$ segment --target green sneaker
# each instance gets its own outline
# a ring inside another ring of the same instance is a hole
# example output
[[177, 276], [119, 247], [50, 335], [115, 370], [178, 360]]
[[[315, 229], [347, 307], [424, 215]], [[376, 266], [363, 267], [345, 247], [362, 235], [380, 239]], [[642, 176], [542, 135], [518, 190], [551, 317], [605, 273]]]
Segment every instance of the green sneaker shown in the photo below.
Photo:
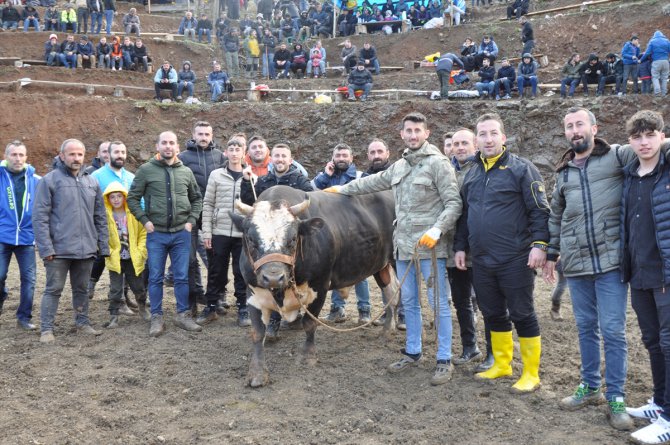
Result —
[[633, 421], [629, 414], [626, 411], [624, 398], [620, 396], [616, 396], [611, 398], [608, 402], [607, 418], [611, 426], [615, 429], [625, 431], [633, 429], [634, 425]]
[[[559, 403], [560, 408], [570, 411], [573, 411], [589, 405], [597, 405], [603, 403], [605, 399], [601, 391], [600, 387], [595, 388], [589, 387], [587, 383], [582, 382], [577, 388], [573, 394], [561, 400]], [[625, 406], [624, 411], [625, 413]]]

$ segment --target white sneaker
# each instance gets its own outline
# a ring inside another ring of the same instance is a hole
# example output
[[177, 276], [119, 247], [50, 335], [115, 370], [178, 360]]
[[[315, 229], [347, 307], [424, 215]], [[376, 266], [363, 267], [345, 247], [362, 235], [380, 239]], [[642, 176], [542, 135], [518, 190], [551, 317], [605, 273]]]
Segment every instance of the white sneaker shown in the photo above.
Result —
[[652, 397], [645, 406], [644, 405], [637, 408], [626, 408], [626, 412], [631, 416], [639, 418], [648, 419], [657, 419], [662, 411], [662, 408], [655, 403]]
[[670, 422], [659, 416], [657, 420], [649, 425], [634, 432], [630, 435], [632, 442], [640, 444], [670, 444]]

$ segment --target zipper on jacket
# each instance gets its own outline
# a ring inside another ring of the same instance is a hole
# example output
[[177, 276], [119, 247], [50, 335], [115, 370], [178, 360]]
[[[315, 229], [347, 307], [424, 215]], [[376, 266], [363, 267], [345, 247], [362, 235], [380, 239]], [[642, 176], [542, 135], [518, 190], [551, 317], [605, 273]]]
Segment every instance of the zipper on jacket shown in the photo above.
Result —
[[[235, 200], [237, 184], [237, 180], [234, 180], [231, 175], [231, 177], [234, 181], [233, 182], [233, 193], [232, 210], [234, 213], [235, 205]], [[230, 233], [229, 237], [233, 238], [232, 237], [234, 225], [231, 219]], [[251, 187], [254, 187], [253, 183]]]
[[17, 222], [17, 229], [15, 233], [15, 245], [18, 245], [19, 235], [20, 222], [16, 208], [16, 198], [14, 190], [13, 183], [11, 176], [6, 170], [5, 174], [8, 180], [10, 187], [11, 197], [13, 201], [14, 207], [14, 212], [15, 218]]
[[593, 269], [593, 273], [596, 274], [601, 272], [600, 262], [596, 244], [595, 241], [595, 229], [593, 219], [593, 209], [591, 200], [590, 185], [587, 173], [588, 159], [583, 169], [579, 169], [579, 174], [582, 196], [582, 203], [584, 207], [586, 238]]
[[172, 225], [173, 215], [172, 201], [171, 184], [170, 172], [169, 172], [168, 168], [165, 168], [166, 180], [166, 193], [167, 209], [166, 230], [170, 231], [169, 230]]

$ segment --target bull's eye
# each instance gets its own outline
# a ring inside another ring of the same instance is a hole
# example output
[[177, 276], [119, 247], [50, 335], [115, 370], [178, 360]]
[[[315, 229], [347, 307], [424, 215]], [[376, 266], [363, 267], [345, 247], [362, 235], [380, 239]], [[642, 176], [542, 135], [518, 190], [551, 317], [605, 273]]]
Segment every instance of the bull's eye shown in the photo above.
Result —
[[289, 247], [292, 248], [296, 246], [297, 242], [297, 237], [295, 236], [291, 238], [288, 244], [289, 244]]

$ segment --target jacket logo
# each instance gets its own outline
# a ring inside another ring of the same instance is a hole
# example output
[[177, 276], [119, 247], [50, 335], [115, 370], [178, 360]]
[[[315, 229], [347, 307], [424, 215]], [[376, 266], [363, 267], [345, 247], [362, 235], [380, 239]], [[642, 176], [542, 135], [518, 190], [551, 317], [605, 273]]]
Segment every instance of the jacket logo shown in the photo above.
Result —
[[507, 165], [501, 165], [498, 167], [500, 171], [501, 170], [507, 169]]
[[15, 204], [13, 195], [11, 187], [8, 186], [6, 190], [7, 192], [8, 201], [10, 210], [14, 210], [15, 208]]

